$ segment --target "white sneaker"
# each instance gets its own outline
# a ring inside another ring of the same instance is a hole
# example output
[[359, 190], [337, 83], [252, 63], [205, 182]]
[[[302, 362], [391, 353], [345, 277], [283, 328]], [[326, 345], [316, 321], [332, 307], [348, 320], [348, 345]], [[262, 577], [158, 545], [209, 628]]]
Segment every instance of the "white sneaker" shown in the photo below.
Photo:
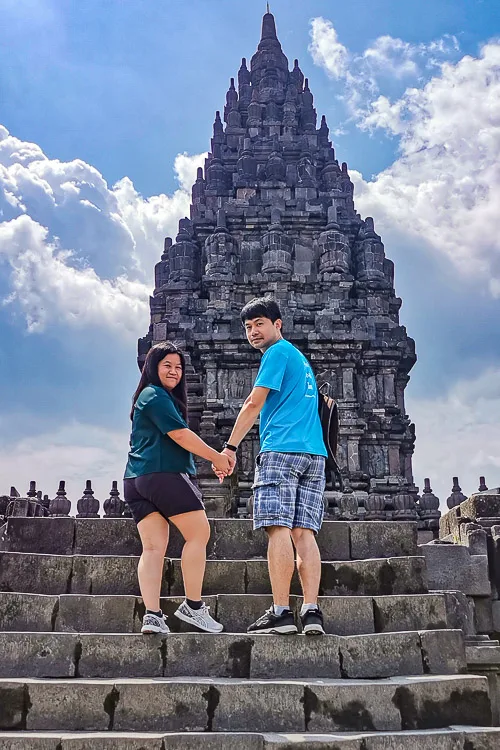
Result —
[[141, 634], [169, 634], [170, 632], [164, 614], [161, 618], [157, 615], [146, 613], [143, 618], [143, 622], [141, 630]]
[[185, 600], [174, 613], [177, 618], [198, 628], [203, 631], [210, 633], [220, 633], [223, 629], [223, 625], [215, 620], [209, 613], [210, 608], [203, 603], [201, 608], [198, 610], [192, 610]]

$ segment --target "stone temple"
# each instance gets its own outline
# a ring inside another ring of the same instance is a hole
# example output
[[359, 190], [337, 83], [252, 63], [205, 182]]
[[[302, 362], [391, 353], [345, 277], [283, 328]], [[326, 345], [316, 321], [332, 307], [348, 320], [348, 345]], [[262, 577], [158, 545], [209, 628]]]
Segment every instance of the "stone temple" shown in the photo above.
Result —
[[[363, 506], [373, 518], [385, 518], [394, 511], [408, 518], [415, 517], [412, 467], [415, 433], [405, 409], [404, 392], [416, 357], [414, 342], [399, 323], [400, 300], [394, 291], [394, 265], [387, 257], [372, 218], [362, 219], [356, 211], [347, 164], [337, 161], [325, 116], [318, 124], [313, 95], [296, 59], [291, 67], [278, 39], [273, 15], [269, 12], [263, 17], [261, 41], [248, 66], [244, 58], [236, 79], [231, 79], [223, 112], [216, 111], [209, 155], [193, 186], [190, 218], [181, 219], [175, 243], [167, 237], [162, 257], [155, 269], [155, 288], [151, 303], [151, 324], [148, 334], [139, 341], [139, 363], [153, 343], [170, 338], [188, 353], [191, 371], [189, 381], [192, 427], [216, 448], [226, 437], [257, 372], [260, 356], [246, 343], [238, 311], [252, 297], [270, 294], [278, 300], [284, 313], [284, 335], [310, 359], [319, 380], [329, 382], [339, 406], [341, 429], [339, 460], [349, 493], [354, 491], [351, 510]], [[229, 490], [220, 490], [200, 466], [202, 484], [211, 512], [223, 515], [245, 512], [259, 440], [256, 427], [242, 446], [237, 480]], [[329, 501], [332, 510], [336, 504], [334, 492]], [[387, 503], [392, 495], [400, 500]]]

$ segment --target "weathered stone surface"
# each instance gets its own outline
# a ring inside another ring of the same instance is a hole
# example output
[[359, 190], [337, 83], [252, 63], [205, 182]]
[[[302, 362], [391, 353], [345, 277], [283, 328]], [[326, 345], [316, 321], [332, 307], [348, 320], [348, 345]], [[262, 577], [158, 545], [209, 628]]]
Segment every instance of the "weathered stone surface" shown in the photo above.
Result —
[[76, 635], [61, 633], [0, 633], [0, 677], [5, 678], [23, 676], [42, 678], [62, 678], [75, 676], [75, 656], [78, 639]]
[[60, 734], [50, 734], [34, 736], [23, 733], [12, 732], [7, 735], [0, 735], [0, 750], [58, 750], [60, 747]]
[[278, 636], [254, 635], [252, 642], [250, 675], [252, 679], [301, 678], [340, 678], [339, 648], [341, 639], [334, 636], [328, 636], [320, 638], [301, 636], [294, 638], [291, 645], [289, 639]]
[[488, 597], [481, 598], [476, 596], [473, 601], [474, 611], [474, 623], [477, 633], [482, 634], [488, 634], [492, 633], [494, 629], [493, 612], [493, 607], [496, 602], [494, 602]]
[[[207, 560], [205, 575], [203, 585], [203, 595], [215, 595], [219, 593], [245, 593], [245, 576], [246, 566], [245, 561], [227, 560]], [[178, 560], [172, 560], [170, 566], [169, 573], [170, 595], [175, 596], [184, 594], [180, 561]]]
[[423, 668], [420, 638], [416, 632], [402, 632], [398, 633], [345, 637], [340, 643], [340, 648], [342, 671], [342, 676], [349, 678], [370, 679], [389, 677], [400, 675], [418, 675], [423, 674]]
[[287, 735], [265, 734], [264, 750], [364, 750], [361, 744], [362, 740], [361, 735], [356, 735], [352, 737], [346, 737], [345, 734], [326, 734], [317, 735], [310, 733], [304, 734]]
[[[162, 677], [164, 673], [164, 667], [166, 652], [165, 637], [152, 635], [146, 638], [133, 634], [80, 634], [79, 639], [80, 646], [77, 670], [78, 676], [83, 678]], [[189, 675], [189, 670], [184, 673]]]
[[500, 601], [496, 601], [492, 602], [492, 620], [493, 630], [500, 633]]
[[496, 490], [490, 490], [484, 492], [476, 493], [460, 504], [460, 512], [463, 517], [474, 519], [483, 517], [492, 518], [500, 518], [500, 492]]
[[114, 714], [114, 730], [119, 731], [151, 731], [155, 732], [180, 731], [206, 731], [210, 715], [218, 708], [217, 689], [207, 681], [165, 681], [153, 683], [139, 680], [130, 680], [117, 686], [119, 697]]
[[0, 550], [6, 551], [64, 555], [71, 554], [73, 550], [75, 519], [51, 517], [45, 518], [18, 518], [9, 518], [0, 537]]
[[429, 674], [440, 675], [465, 673], [467, 670], [467, 664], [465, 650], [464, 637], [461, 630], [429, 630], [420, 632], [420, 637], [424, 667], [425, 672]]
[[68, 556], [43, 555], [6, 552], [0, 554], [0, 591], [9, 592], [15, 592], [22, 586], [25, 593], [52, 594], [66, 593], [70, 585], [73, 559]]
[[61, 744], [57, 749], [66, 750], [163, 750], [163, 734], [152, 735], [152, 733], [144, 734], [141, 733], [129, 734], [118, 733], [111, 737], [108, 731], [107, 733], [89, 733], [84, 736], [63, 736]]
[[461, 629], [465, 635], [474, 635], [473, 606], [466, 596], [461, 591], [445, 591], [443, 594], [447, 615], [447, 622], [449, 627], [453, 629]]
[[249, 519], [215, 519], [214, 524], [214, 540], [213, 556], [218, 559], [248, 559], [265, 557], [267, 552], [267, 535], [263, 529], [253, 531], [253, 521]]
[[[139, 589], [137, 574], [138, 557], [129, 556], [82, 556], [74, 555], [73, 560], [73, 574], [71, 582], [71, 593], [82, 594], [107, 595], [111, 594], [130, 595], [139, 595]], [[170, 565], [167, 560], [165, 565], [163, 592], [168, 595], [168, 584], [165, 577]]]
[[320, 683], [307, 686], [305, 690], [305, 702], [306, 726], [308, 731], [318, 733], [340, 731], [354, 731], [396, 730], [401, 729], [401, 720], [399, 711], [392, 701], [396, 687], [392, 682], [353, 682], [344, 680], [325, 685]]
[[241, 734], [228, 732], [226, 733], [204, 733], [203, 735], [197, 734], [183, 733], [174, 735], [170, 734], [165, 736], [165, 750], [196, 750], [201, 747], [204, 750], [264, 750], [264, 740], [262, 735], [249, 733]]
[[25, 685], [21, 681], [12, 682], [0, 679], [0, 730], [7, 730], [26, 729], [26, 715], [28, 710], [29, 698]]
[[403, 732], [391, 735], [371, 736], [367, 737], [365, 741], [366, 750], [464, 750], [463, 735], [461, 732], [455, 732], [439, 730], [427, 730], [420, 732]]
[[423, 630], [447, 627], [447, 619], [445, 599], [443, 595], [437, 594], [421, 594], [414, 595], [377, 596], [373, 598], [375, 632], [382, 632]]
[[[179, 635], [171, 634], [166, 638], [166, 653], [165, 676], [174, 677], [186, 675], [193, 676], [198, 676], [246, 678], [250, 677], [250, 665], [252, 650], [252, 639], [244, 635], [233, 636], [228, 634], [210, 635], [199, 632]], [[271, 637], [271, 642], [275, 643], [275, 639]]]
[[[358, 596], [354, 597], [342, 596], [334, 596], [332, 597], [319, 597], [318, 603], [323, 612], [326, 632], [342, 636], [372, 633], [375, 632], [372, 601], [371, 597]], [[297, 613], [299, 612], [303, 601], [301, 597], [297, 599]]]
[[437, 544], [430, 544], [420, 546], [419, 551], [425, 556], [429, 588], [435, 590], [457, 589], [470, 596], [491, 596], [491, 586], [488, 574], [488, 560], [486, 556], [470, 555], [467, 548], [459, 545]]
[[[161, 598], [160, 602], [162, 610], [167, 617], [169, 629], [174, 633], [201, 632], [192, 626], [180, 620], [173, 615], [184, 599], [184, 595], [175, 597]], [[138, 598], [136, 602], [134, 625], [134, 632], [140, 632], [145, 609], [142, 599]], [[204, 603], [211, 609], [212, 614], [216, 614], [217, 600], [216, 596], [203, 596]]]
[[[268, 565], [266, 560], [248, 560], [246, 563], [246, 592], [250, 594], [271, 594], [271, 587], [268, 570]], [[292, 577], [291, 590], [291, 595], [299, 595], [301, 592], [300, 584], [296, 568]], [[229, 591], [235, 591], [234, 585]]]
[[378, 521], [364, 522], [350, 523], [350, 539], [351, 559], [360, 559], [408, 556], [417, 555], [417, 524], [409, 522], [384, 522]]
[[[247, 627], [258, 619], [272, 604], [272, 595], [267, 595], [249, 594], [245, 595], [225, 594], [217, 596], [217, 617], [219, 621], [223, 623], [226, 631], [232, 633], [246, 633]], [[290, 602], [291, 606], [295, 606], [296, 597], [292, 597]]]
[[322, 576], [320, 590], [322, 595], [377, 595], [405, 593], [423, 593], [427, 591], [424, 575], [424, 558], [414, 557], [406, 558], [374, 559], [336, 563], [322, 563]]
[[26, 725], [26, 730], [67, 731], [104, 731], [110, 727], [110, 718], [116, 698], [112, 682], [79, 681], [79, 683], [55, 680], [50, 682], [39, 682], [32, 680], [25, 680], [31, 706], [27, 712]]
[[134, 628], [134, 616], [136, 605], [136, 596], [105, 596], [72, 594], [59, 596], [59, 609], [55, 625], [57, 630], [63, 631], [99, 633], [132, 633]]
[[52, 630], [52, 624], [58, 611], [59, 601], [58, 596], [39, 595], [35, 594], [7, 593], [0, 593], [0, 631], [20, 631], [43, 632]]
[[219, 702], [214, 714], [213, 725], [214, 731], [286, 731], [291, 732], [304, 730], [304, 687], [301, 683], [269, 681], [227, 681], [223, 684], [218, 683], [217, 687]]
[[79, 555], [100, 555], [139, 556], [142, 552], [142, 547], [134, 519], [122, 518], [101, 518], [97, 519], [83, 518], [75, 520], [75, 536], [73, 552]]
[[337, 522], [333, 521], [324, 523], [317, 537], [317, 541], [322, 559], [326, 561], [333, 560], [349, 560], [351, 556], [350, 541], [350, 528], [355, 524], [349, 524], [346, 522]]

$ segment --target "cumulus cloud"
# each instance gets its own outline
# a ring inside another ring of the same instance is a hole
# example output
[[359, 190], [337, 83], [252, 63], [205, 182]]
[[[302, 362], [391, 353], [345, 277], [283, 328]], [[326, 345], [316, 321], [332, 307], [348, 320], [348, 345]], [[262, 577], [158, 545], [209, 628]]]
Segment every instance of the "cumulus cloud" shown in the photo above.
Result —
[[446, 259], [459, 272], [477, 279], [495, 296], [500, 297], [500, 148], [500, 119], [498, 111], [500, 92], [500, 43], [490, 43], [483, 47], [478, 58], [466, 56], [456, 64], [445, 64], [439, 76], [435, 76], [422, 87], [408, 89], [402, 98], [392, 103], [381, 97], [372, 104], [370, 112], [360, 125], [365, 128], [382, 128], [400, 137], [400, 154], [393, 164], [370, 181], [365, 181], [359, 173], [354, 173], [358, 209], [377, 218], [382, 228], [403, 231], [413, 238], [418, 237]]
[[21, 141], [0, 125], [0, 258], [8, 263], [10, 291], [8, 299], [24, 312], [29, 331], [38, 331], [56, 321], [78, 326], [99, 324], [134, 334], [147, 327], [147, 298], [152, 286], [152, 270], [160, 255], [164, 236], [171, 234], [175, 236], [178, 219], [189, 213], [190, 187], [206, 155], [178, 155], [174, 167], [180, 187], [171, 195], [162, 194], [144, 199], [127, 176], [110, 188], [98, 170], [81, 160], [66, 162], [48, 158], [37, 144]]
[[344, 77], [348, 69], [349, 55], [347, 48], [339, 42], [337, 33], [332, 23], [319, 16], [311, 21], [311, 42], [309, 50], [316, 65], [324, 68], [332, 78], [338, 79]]
[[430, 477], [434, 491], [440, 498], [443, 506], [451, 490], [452, 477], [458, 475], [463, 492], [467, 495], [477, 490], [479, 475], [485, 475], [489, 487], [500, 486], [500, 368], [489, 368], [472, 379], [461, 380], [451, 386], [448, 392], [434, 399], [407, 399], [408, 410], [417, 426], [416, 449], [413, 464], [416, 483], [422, 486], [424, 477]]

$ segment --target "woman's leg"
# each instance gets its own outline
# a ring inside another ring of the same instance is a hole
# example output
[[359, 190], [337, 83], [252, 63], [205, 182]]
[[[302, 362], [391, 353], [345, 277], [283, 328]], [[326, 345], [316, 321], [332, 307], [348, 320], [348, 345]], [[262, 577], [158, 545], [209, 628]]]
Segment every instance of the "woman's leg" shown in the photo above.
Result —
[[160, 610], [160, 596], [165, 554], [169, 537], [169, 525], [167, 521], [160, 513], [155, 512], [148, 515], [138, 523], [138, 531], [141, 539], [143, 550], [138, 567], [138, 575], [140, 590], [146, 609], [156, 612]]
[[182, 553], [181, 564], [186, 599], [194, 601], [200, 601], [202, 597], [202, 588], [206, 563], [206, 549], [210, 536], [210, 528], [206, 514], [204, 510], [200, 510], [185, 513], [170, 517], [170, 521], [177, 527], [184, 538], [185, 542]]

